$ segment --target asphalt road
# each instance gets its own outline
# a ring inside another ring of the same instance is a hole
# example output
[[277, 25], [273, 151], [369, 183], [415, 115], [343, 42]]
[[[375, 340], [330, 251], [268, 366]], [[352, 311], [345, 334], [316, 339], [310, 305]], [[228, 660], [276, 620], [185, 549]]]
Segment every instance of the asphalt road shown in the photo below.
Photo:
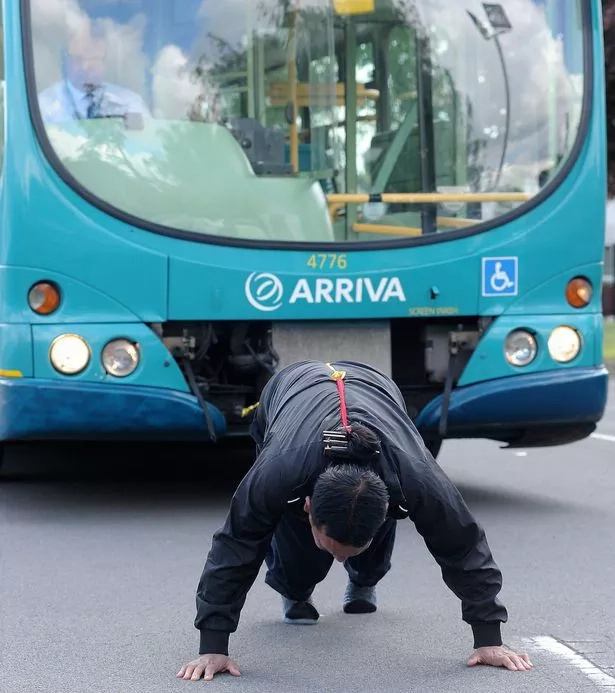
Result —
[[500, 450], [497, 444], [484, 441], [445, 443], [440, 460], [485, 528], [505, 580], [501, 596], [511, 615], [503, 633], [507, 644], [529, 651], [536, 668], [525, 673], [465, 666], [472, 644], [470, 629], [461, 621], [459, 602], [442, 583], [439, 570], [410, 522], [400, 524], [393, 569], [380, 585], [378, 613], [354, 617], [340, 612], [346, 573], [338, 564], [314, 594], [323, 617], [317, 627], [294, 627], [281, 624], [279, 597], [258, 579], [247, 600], [238, 632], [232, 639], [232, 651], [243, 674], [241, 678], [219, 677], [213, 683], [176, 681], [179, 666], [197, 654], [197, 634], [193, 627], [195, 587], [214, 531], [222, 522], [232, 490], [250, 457], [230, 450], [215, 454], [199, 446], [108, 446], [104, 445], [22, 446], [10, 450], [0, 485], [0, 692], [5, 693], [150, 693], [199, 690], [202, 685], [217, 691], [273, 692], [471, 691], [475, 693], [615, 690], [615, 389], [612, 385], [609, 410], [595, 437], [566, 447], [523, 451]]

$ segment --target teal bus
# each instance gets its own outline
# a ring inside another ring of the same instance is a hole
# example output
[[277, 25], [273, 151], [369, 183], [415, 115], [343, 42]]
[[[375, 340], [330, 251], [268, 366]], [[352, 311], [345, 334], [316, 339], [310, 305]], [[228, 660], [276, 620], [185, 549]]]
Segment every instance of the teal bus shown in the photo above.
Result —
[[596, 0], [504, 0], [500, 2], [411, 0], [3, 0], [0, 352], [0, 442], [113, 438], [219, 440], [244, 433], [264, 384], [283, 365], [305, 359], [366, 361], [392, 376], [404, 397], [409, 413], [434, 456], [445, 438], [489, 438], [510, 446], [556, 445], [581, 439], [592, 432], [604, 409], [608, 381], [602, 355], [601, 288], [605, 209], [605, 109], [601, 7]]

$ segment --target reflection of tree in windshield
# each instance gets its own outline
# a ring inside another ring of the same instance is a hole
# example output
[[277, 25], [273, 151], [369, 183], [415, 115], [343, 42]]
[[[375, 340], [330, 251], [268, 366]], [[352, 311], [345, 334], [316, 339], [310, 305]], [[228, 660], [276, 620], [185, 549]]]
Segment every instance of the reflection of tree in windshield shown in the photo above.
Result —
[[[156, 159], [144, 153], [139, 156], [130, 155], [127, 151], [127, 136], [123, 120], [111, 121], [107, 120], [87, 123], [80, 135], [64, 132], [55, 127], [50, 130], [51, 141], [57, 141], [56, 148], [64, 164], [75, 177], [103, 199], [114, 200], [114, 204], [124, 208], [129, 208], [144, 195], [150, 196], [154, 192], [166, 196], [174, 189], [175, 181], [164, 175], [159, 176], [150, 163]], [[62, 142], [67, 140], [80, 143], [72, 153], [63, 153]], [[139, 165], [144, 165], [146, 171], [139, 171]], [[136, 188], [141, 188], [141, 192], [136, 192]]]
[[[270, 38], [270, 42], [280, 43], [280, 29], [284, 24], [284, 19], [287, 13], [286, 3], [278, 0], [259, 0], [247, 12], [250, 29], [247, 36], [243, 24], [230, 30], [227, 22], [222, 27], [216, 17], [222, 5], [203, 4], [200, 17], [208, 24], [214, 24], [215, 31], [208, 30], [199, 40], [196, 50], [198, 58], [192, 72], [192, 80], [201, 87], [201, 91], [189, 109], [188, 118], [193, 121], [222, 122], [225, 116], [224, 111], [245, 111], [247, 107], [247, 86], [248, 52], [251, 48], [246, 42], [250, 42], [257, 36]], [[226, 99], [236, 108], [224, 108]], [[242, 11], [246, 13], [245, 0], [241, 0]], [[222, 31], [231, 32], [223, 36]], [[234, 103], [239, 99], [239, 104]]]

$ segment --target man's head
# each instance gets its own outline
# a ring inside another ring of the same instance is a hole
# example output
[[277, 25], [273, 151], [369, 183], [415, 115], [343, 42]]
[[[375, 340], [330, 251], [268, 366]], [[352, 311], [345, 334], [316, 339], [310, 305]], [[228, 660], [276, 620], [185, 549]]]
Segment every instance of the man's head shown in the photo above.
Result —
[[66, 67], [68, 80], [77, 88], [86, 91], [100, 86], [104, 81], [107, 53], [107, 47], [105, 35], [101, 28], [91, 25], [86, 28], [82, 27], [74, 33], [68, 44], [66, 52]]
[[372, 470], [352, 464], [343, 464], [330, 467], [320, 475], [315, 485], [311, 498], [306, 498], [305, 509], [308, 513], [315, 544], [322, 550], [328, 551], [337, 560], [342, 562], [361, 553], [368, 548], [374, 536], [386, 518], [388, 506], [388, 493], [384, 483]]

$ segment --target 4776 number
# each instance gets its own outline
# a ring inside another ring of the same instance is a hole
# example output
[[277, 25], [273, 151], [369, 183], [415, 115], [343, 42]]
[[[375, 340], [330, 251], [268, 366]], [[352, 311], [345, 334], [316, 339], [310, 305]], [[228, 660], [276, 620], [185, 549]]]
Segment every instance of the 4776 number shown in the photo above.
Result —
[[343, 270], [345, 270], [348, 266], [347, 254], [323, 253], [312, 254], [307, 261], [307, 266], [315, 270], [318, 269], [332, 269], [337, 268]]

